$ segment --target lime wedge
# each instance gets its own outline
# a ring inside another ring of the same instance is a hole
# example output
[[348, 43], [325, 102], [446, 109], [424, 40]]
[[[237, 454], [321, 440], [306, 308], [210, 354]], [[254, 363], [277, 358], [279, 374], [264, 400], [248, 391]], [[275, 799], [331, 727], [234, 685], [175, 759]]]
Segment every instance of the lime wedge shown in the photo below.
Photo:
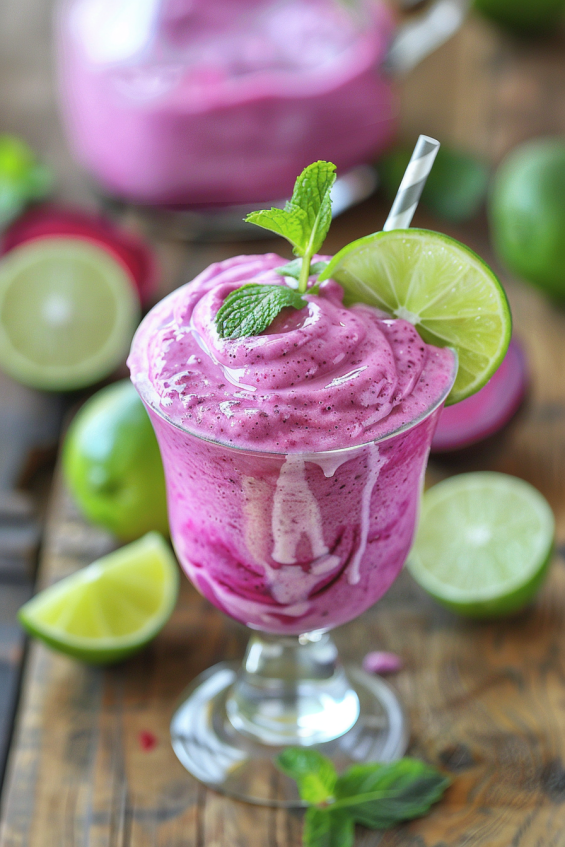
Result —
[[375, 233], [350, 244], [337, 253], [319, 279], [335, 278], [344, 288], [346, 305], [356, 302], [367, 303], [414, 324], [425, 342], [441, 347], [450, 346], [457, 351], [459, 363], [457, 378], [447, 401], [447, 405], [459, 402], [479, 390], [489, 380], [504, 358], [511, 337], [511, 316], [505, 293], [493, 272], [473, 251], [448, 236], [427, 230], [409, 229]]
[[158, 633], [170, 617], [178, 594], [178, 568], [170, 547], [159, 533], [152, 532], [96, 561], [36, 595], [19, 610], [19, 620], [28, 632], [59, 651], [91, 664], [105, 664], [120, 661], [140, 649]]
[[47, 390], [71, 390], [95, 383], [113, 371], [125, 356], [139, 317], [139, 302], [127, 271], [101, 247], [77, 238], [49, 238], [27, 243], [11, 251], [0, 261], [0, 366], [12, 377], [31, 386]]
[[534, 597], [544, 578], [552, 555], [555, 526], [553, 513], [545, 498], [533, 487], [521, 479], [495, 472], [478, 472], [454, 476], [436, 485], [423, 495], [419, 529], [407, 565], [415, 580], [439, 602], [459, 613], [472, 617], [496, 617], [518, 611]]

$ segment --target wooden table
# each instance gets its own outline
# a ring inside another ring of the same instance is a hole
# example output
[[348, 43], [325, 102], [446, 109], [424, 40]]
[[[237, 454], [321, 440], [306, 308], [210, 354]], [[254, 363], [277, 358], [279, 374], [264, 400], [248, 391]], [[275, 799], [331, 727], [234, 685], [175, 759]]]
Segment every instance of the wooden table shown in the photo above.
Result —
[[[550, 576], [535, 606], [508, 622], [469, 624], [439, 608], [404, 574], [377, 606], [335, 634], [346, 658], [358, 658], [368, 649], [383, 648], [400, 653], [406, 665], [393, 681], [409, 711], [412, 729], [411, 752], [445, 768], [455, 779], [444, 800], [428, 817], [383, 834], [358, 830], [356, 844], [422, 847], [460, 847], [471, 844], [492, 847], [558, 847], [565, 844], [565, 498], [565, 316], [530, 289], [505, 277], [518, 333], [527, 350], [532, 380], [530, 396], [519, 416], [499, 438], [467, 456], [430, 464], [429, 481], [466, 469], [494, 469], [519, 475], [539, 488], [549, 500], [557, 516], [557, 552]], [[128, 663], [106, 671], [86, 668], [33, 643], [29, 651], [3, 802], [2, 847], [272, 847], [293, 847], [300, 843], [301, 813], [258, 808], [226, 799], [198, 785], [179, 765], [168, 742], [168, 724], [175, 702], [190, 679], [217, 660], [242, 656], [246, 631], [210, 607], [185, 581], [177, 608], [169, 624], [149, 648]], [[411, 139], [421, 131], [464, 146], [496, 162], [510, 146], [530, 135], [565, 131], [565, 43], [559, 39], [547, 44], [518, 45], [475, 19], [402, 84], [404, 133]], [[92, 205], [96, 202], [67, 155], [55, 117], [47, 44], [48, 0], [4, 0], [0, 6], [0, 128], [22, 132], [55, 168], [60, 179], [61, 197]], [[112, 548], [112, 539], [79, 518], [57, 475], [41, 557], [40, 583], [48, 584]], [[211, 261], [241, 249], [233, 245], [190, 245], [154, 239], [163, 268], [163, 292], [183, 282]], [[379, 229], [387, 212], [384, 202], [376, 198], [335, 223], [327, 248], [333, 251], [354, 237]], [[448, 229], [491, 261], [485, 220], [463, 230]], [[262, 242], [245, 250], [281, 249], [281, 242]], [[445, 229], [420, 211], [416, 224]], [[127, 215], [127, 224], [144, 229], [135, 215]]]

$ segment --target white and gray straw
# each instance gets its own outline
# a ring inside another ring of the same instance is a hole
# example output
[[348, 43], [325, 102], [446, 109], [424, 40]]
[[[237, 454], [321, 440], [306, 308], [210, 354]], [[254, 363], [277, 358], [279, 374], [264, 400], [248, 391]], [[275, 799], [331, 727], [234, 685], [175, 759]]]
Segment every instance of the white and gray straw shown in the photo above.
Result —
[[440, 144], [437, 140], [424, 135], [420, 135], [400, 185], [388, 217], [383, 227], [383, 231], [409, 228], [411, 222], [426, 181], [435, 160]]

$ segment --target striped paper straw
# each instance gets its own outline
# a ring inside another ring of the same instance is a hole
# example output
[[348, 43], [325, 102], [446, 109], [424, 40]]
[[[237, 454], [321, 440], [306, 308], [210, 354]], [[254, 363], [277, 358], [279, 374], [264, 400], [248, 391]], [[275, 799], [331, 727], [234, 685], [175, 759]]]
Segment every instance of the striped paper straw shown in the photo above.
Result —
[[383, 227], [384, 231], [409, 228], [427, 178], [430, 172], [440, 146], [439, 141], [424, 135], [420, 135], [400, 185], [388, 217]]

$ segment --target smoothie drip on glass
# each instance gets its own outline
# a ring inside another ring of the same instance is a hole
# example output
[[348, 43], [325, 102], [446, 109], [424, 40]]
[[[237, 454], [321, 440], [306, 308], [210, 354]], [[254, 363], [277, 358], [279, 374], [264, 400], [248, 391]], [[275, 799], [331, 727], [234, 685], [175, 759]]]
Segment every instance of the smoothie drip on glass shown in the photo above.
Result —
[[153, 420], [166, 468], [171, 529], [179, 560], [198, 589], [224, 612], [257, 630], [290, 635], [331, 628], [354, 618], [383, 595], [402, 568], [412, 540], [422, 476], [438, 414], [453, 381], [456, 364], [453, 352], [425, 344], [412, 325], [364, 304], [344, 308], [341, 287], [331, 279], [322, 284], [318, 295], [306, 295], [306, 309], [285, 309], [262, 335], [230, 340], [219, 338], [213, 318], [229, 293], [245, 283], [284, 284], [276, 269], [285, 263], [281, 256], [239, 256], [208, 268], [194, 282], [174, 292], [149, 314], [137, 332], [129, 362], [132, 376]]
[[389, 9], [381, 2], [329, 0], [108, 0], [66, 0], [60, 5], [58, 50], [61, 99], [70, 140], [76, 156], [110, 193], [141, 203], [190, 205], [251, 203], [281, 199], [290, 193], [296, 175], [308, 162], [318, 158], [332, 159], [342, 171], [370, 160], [392, 140], [396, 125], [396, 106], [389, 80], [379, 70], [394, 28]]

